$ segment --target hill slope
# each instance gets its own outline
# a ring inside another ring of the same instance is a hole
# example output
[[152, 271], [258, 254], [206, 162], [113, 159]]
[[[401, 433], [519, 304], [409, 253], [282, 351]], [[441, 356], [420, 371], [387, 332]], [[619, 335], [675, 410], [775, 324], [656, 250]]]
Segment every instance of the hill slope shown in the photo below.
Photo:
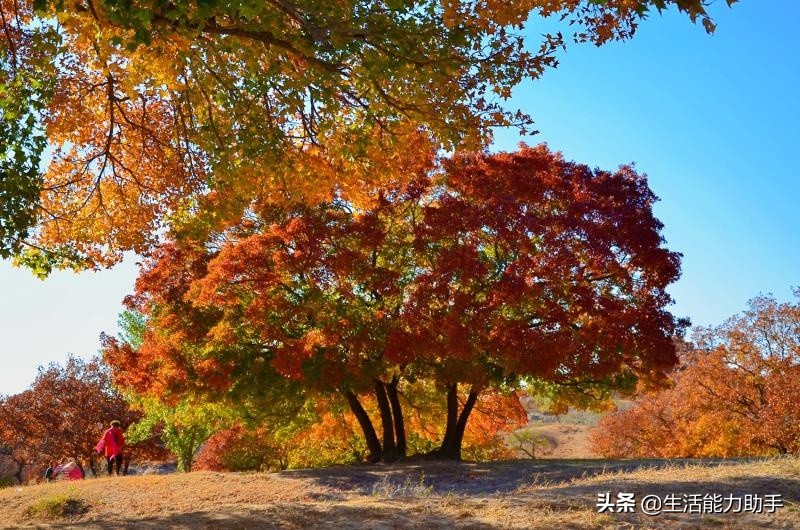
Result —
[[[597, 528], [622, 527], [673, 528], [677, 526], [720, 528], [800, 528], [800, 462], [796, 458], [750, 462], [722, 461], [693, 462], [679, 461], [613, 461], [585, 460], [517, 461], [480, 464], [413, 461], [391, 466], [357, 466], [293, 471], [271, 474], [199, 473], [95, 479], [0, 490], [0, 528], [26, 527], [137, 528], [508, 528]], [[598, 493], [634, 492], [637, 496], [698, 493], [727, 495], [780, 494], [785, 505], [773, 514], [664, 514], [650, 517], [640, 513], [597, 514]]]

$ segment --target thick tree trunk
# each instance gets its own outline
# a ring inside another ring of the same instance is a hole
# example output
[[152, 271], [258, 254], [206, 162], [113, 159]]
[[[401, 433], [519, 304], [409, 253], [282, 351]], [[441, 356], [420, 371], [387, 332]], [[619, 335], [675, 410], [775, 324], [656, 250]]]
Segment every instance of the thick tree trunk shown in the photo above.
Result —
[[86, 476], [86, 472], [83, 466], [82, 466], [80, 457], [74, 455], [73, 459], [76, 465], [81, 472], [83, 478], [87, 477]]
[[469, 393], [466, 401], [459, 416], [456, 428], [455, 438], [453, 444], [453, 458], [457, 460], [461, 460], [461, 451], [463, 438], [468, 419], [472, 411], [479, 395], [472, 387]]
[[383, 440], [383, 452], [382, 457], [384, 462], [393, 462], [399, 459], [400, 457], [394, 435], [394, 422], [390, 403], [386, 391], [386, 386], [382, 381], [375, 379], [375, 393], [381, 417]]
[[399, 380], [396, 376], [387, 387], [387, 392], [394, 423], [397, 451], [401, 459], [407, 457], [407, 448], [405, 431], [404, 426], [404, 419], [397, 389]]
[[432, 455], [444, 459], [460, 460], [463, 438], [467, 422], [477, 400], [479, 392], [472, 388], [465, 403], [459, 415], [458, 406], [457, 384], [453, 384], [448, 387], [447, 398], [447, 420], [445, 434], [440, 448], [433, 452]]
[[92, 476], [97, 477], [98, 473], [96, 463], [96, 459], [93, 453], [89, 458], [89, 468], [92, 474]]
[[447, 405], [446, 428], [443, 440], [441, 446], [435, 453], [439, 456], [445, 458], [452, 458], [451, 453], [456, 436], [456, 431], [458, 419], [458, 407], [457, 384], [453, 383], [447, 387]]
[[380, 460], [382, 456], [382, 450], [381, 445], [368, 414], [358, 400], [357, 396], [351, 391], [348, 390], [343, 392], [344, 395], [363, 432], [369, 453], [366, 459], [370, 462], [376, 462]]

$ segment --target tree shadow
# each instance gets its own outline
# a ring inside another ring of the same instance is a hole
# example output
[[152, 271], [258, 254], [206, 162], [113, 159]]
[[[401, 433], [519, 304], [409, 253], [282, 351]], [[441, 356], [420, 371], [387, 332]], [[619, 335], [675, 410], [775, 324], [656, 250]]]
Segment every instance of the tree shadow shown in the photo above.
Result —
[[643, 469], [660, 469], [679, 465], [708, 466], [733, 465], [745, 461], [735, 459], [721, 460], [671, 459], [636, 460], [560, 459], [515, 460], [497, 462], [475, 463], [431, 460], [411, 458], [401, 462], [390, 464], [343, 466], [321, 469], [284, 471], [282, 476], [302, 478], [333, 491], [367, 494], [379, 493], [386, 486], [419, 486], [427, 488], [434, 494], [461, 494], [466, 495], [502, 493], [514, 491], [524, 486], [562, 483], [612, 472], [627, 472]]
[[[710, 471], [707, 479], [680, 479], [680, 470], [676, 470], [676, 479], [665, 481], [659, 478], [652, 481], [623, 476], [613, 476], [593, 482], [578, 482], [539, 488], [530, 487], [521, 489], [514, 498], [545, 509], [589, 508], [597, 512], [598, 494], [609, 494], [612, 502], [616, 501], [618, 493], [632, 493], [636, 502], [633, 513], [607, 513], [619, 523], [635, 527], [668, 528], [800, 528], [800, 511], [796, 510], [800, 502], [800, 479], [789, 479], [765, 476], [729, 477], [717, 477]], [[642, 511], [641, 500], [647, 496], [657, 496], [663, 501], [670, 494], [681, 501], [670, 509], [657, 514], [647, 514]], [[744, 510], [744, 504], [739, 501], [726, 501], [729, 496], [743, 500], [746, 495], [761, 497], [761, 510]], [[722, 502], [712, 503], [710, 509], [705, 509], [698, 499], [708, 494], [721, 496]], [[781, 506], [775, 506], [769, 514], [768, 503], [764, 502], [767, 495], [777, 495]], [[730, 507], [728, 512], [715, 511], [714, 506], [722, 509]], [[701, 496], [691, 500], [692, 494]], [[686, 505], [687, 513], [680, 511]]]
[[[800, 528], [800, 480], [773, 474], [758, 475], [757, 468], [747, 476], [728, 476], [724, 467], [742, 462], [738, 460], [664, 460], [605, 461], [593, 460], [523, 460], [485, 464], [409, 460], [393, 465], [357, 466], [283, 472], [280, 476], [311, 481], [320, 487], [297, 500], [257, 506], [221, 506], [215, 511], [172, 513], [132, 520], [122, 509], [118, 515], [101, 521], [83, 520], [79, 523], [40, 525], [41, 528], [84, 528], [107, 530], [120, 528], [233, 529], [311, 528], [336, 529], [458, 528], [462, 529], [537, 528]], [[784, 506], [773, 513], [666, 513], [651, 516], [641, 512], [640, 500], [647, 495], [675, 495], [780, 495]], [[597, 502], [600, 493], [609, 493], [614, 500], [617, 493], [633, 493], [637, 501], [634, 513], [598, 513]], [[666, 469], [674, 472], [649, 475], [648, 470], [658, 471]], [[683, 465], [692, 465], [691, 472], [682, 472]], [[637, 470], [646, 470], [634, 475], [623, 474]]]

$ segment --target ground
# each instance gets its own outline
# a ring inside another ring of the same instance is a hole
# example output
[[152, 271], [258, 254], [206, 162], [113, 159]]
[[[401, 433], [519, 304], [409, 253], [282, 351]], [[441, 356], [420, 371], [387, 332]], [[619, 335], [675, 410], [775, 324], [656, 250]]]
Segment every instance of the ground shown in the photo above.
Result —
[[[478, 464], [412, 461], [391, 465], [364, 465], [273, 473], [198, 473], [120, 477], [0, 489], [0, 527], [5, 528], [209, 528], [360, 528], [381, 529], [412, 528], [533, 528], [800, 528], [800, 459], [785, 458], [754, 461], [679, 461], [521, 460]], [[636, 513], [598, 513], [598, 495], [607, 492], [615, 499], [617, 492], [635, 493], [637, 500], [646, 495], [716, 494], [739, 497], [747, 494], [780, 495], [784, 505], [772, 514], [683, 514], [643, 515], [637, 502]]]
[[[533, 454], [538, 458], [576, 459], [591, 458], [598, 456], [592, 451], [588, 436], [602, 417], [601, 413], [571, 409], [568, 413], [555, 415], [547, 411], [547, 407], [533, 398], [526, 396], [522, 396], [522, 402], [528, 416], [528, 425], [520, 430], [530, 432], [538, 441]], [[617, 408], [624, 409], [630, 406], [630, 400], [618, 399], [615, 401]], [[531, 455], [526, 453], [518, 450], [517, 454], [521, 459]], [[509, 437], [509, 445], [516, 448], [519, 444]], [[530, 450], [530, 444], [525, 444], [526, 448]]]

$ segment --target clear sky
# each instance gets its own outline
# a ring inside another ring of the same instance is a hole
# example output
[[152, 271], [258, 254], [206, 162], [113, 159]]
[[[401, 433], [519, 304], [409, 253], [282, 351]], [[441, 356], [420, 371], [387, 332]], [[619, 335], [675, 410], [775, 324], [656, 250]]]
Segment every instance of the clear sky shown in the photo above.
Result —
[[[719, 29], [713, 37], [678, 15], [654, 16], [643, 24], [633, 41], [596, 48], [589, 45], [569, 47], [558, 69], [546, 72], [544, 79], [518, 87], [510, 104], [531, 113], [541, 134], [525, 139], [532, 144], [544, 141], [570, 159], [608, 169], [630, 161], [649, 176], [651, 187], [661, 199], [654, 209], [663, 223], [669, 248], [683, 253], [683, 278], [670, 289], [676, 301], [672, 311], [701, 325], [714, 324], [743, 309], [748, 299], [760, 293], [771, 293], [788, 301], [792, 285], [800, 285], [800, 232], [798, 225], [800, 182], [797, 169], [800, 146], [800, 35], [795, 26], [800, 17], [800, 3], [796, 0], [744, 0], [730, 10], [719, 0], [711, 8]], [[98, 350], [100, 331], [115, 333], [122, 298], [131, 291], [136, 271], [133, 259], [112, 270], [78, 275], [62, 271], [43, 282], [0, 261], [0, 393], [20, 392], [34, 380], [37, 366], [64, 359], [69, 352], [88, 358]], [[515, 134], [500, 131], [495, 138], [496, 149], [514, 149], [519, 139]]]

